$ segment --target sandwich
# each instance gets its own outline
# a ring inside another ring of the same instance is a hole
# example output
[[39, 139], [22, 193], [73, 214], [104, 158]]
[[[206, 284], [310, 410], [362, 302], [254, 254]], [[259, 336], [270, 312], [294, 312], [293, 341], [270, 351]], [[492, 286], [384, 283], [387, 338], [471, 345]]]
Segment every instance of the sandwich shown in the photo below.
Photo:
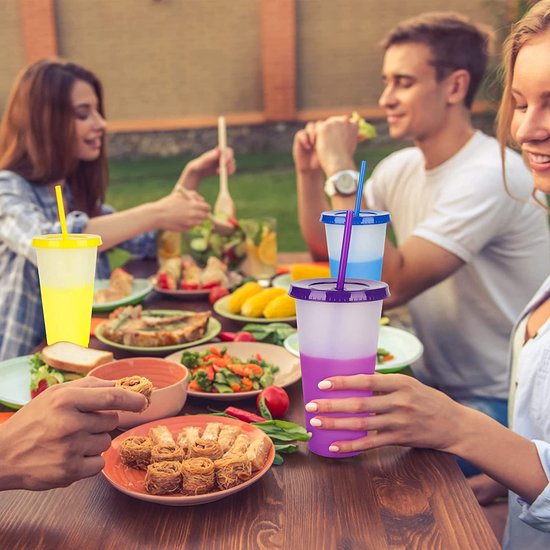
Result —
[[358, 125], [358, 138], [359, 142], [375, 138], [377, 134], [376, 128], [371, 124], [367, 122], [364, 118], [362, 118], [358, 112], [353, 112], [350, 118], [351, 122], [356, 122]]
[[92, 349], [68, 342], [57, 342], [44, 348], [30, 358], [31, 369], [30, 374], [30, 389], [32, 399], [50, 386], [83, 377], [91, 370], [100, 365], [114, 360], [112, 352]]

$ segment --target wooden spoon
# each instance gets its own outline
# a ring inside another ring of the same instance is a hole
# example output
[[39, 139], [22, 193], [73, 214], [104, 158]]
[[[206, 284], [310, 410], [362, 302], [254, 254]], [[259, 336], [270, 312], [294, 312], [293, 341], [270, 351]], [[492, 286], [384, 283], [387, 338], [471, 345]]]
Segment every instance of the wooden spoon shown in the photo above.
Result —
[[213, 230], [217, 233], [223, 236], [228, 236], [234, 233], [235, 229], [234, 225], [224, 220], [216, 218], [216, 217], [210, 213], [209, 218], [213, 225]]
[[219, 192], [214, 207], [214, 215], [219, 214], [224, 214], [231, 217], [235, 217], [236, 210], [234, 202], [229, 193], [228, 186], [228, 178], [225, 157], [227, 144], [225, 118], [221, 115], [218, 119], [218, 141], [221, 153], [220, 154], [219, 173], [220, 171], [219, 188]]

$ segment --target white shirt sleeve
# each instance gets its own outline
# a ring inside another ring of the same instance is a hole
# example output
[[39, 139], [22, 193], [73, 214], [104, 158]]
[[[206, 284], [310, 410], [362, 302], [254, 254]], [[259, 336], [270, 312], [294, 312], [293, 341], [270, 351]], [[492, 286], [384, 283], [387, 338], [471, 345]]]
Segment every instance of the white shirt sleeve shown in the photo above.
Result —
[[[517, 499], [522, 509], [519, 519], [534, 528], [541, 531], [550, 532], [550, 482], [535, 501], [530, 505], [519, 497]], [[542, 465], [548, 479], [550, 479], [550, 443], [538, 440], [534, 440]]]

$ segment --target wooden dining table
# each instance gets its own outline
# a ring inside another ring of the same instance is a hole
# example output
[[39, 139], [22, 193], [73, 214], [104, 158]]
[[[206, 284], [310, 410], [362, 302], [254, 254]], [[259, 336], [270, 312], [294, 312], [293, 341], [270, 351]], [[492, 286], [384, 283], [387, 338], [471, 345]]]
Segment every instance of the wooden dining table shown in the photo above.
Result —
[[[241, 550], [248, 549], [322, 550], [380, 549], [496, 549], [500, 547], [473, 494], [452, 456], [441, 452], [393, 446], [369, 451], [352, 458], [332, 459], [321, 457], [309, 452], [305, 443], [300, 443], [300, 452], [284, 456], [284, 465], [272, 467], [260, 480], [244, 490], [221, 500], [196, 506], [176, 507], [141, 501], [120, 492], [101, 475], [79, 481], [68, 487], [41, 492], [17, 490], [0, 493], [0, 549], [19, 550], [191, 549]], [[143, 302], [144, 308], [203, 311], [211, 308], [207, 300], [177, 300], [152, 292]], [[297, 382], [287, 388], [291, 404], [285, 419], [305, 425], [301, 385]], [[220, 408], [217, 402], [189, 397], [181, 414], [206, 413], [208, 407]], [[151, 276], [155, 269], [154, 262], [134, 262], [127, 267], [137, 277]], [[216, 315], [225, 331], [237, 331], [243, 324]], [[237, 402], [239, 407], [255, 411], [255, 401], [251, 399]], [[105, 345], [93, 337], [89, 346], [105, 349]], [[128, 356], [128, 351], [113, 350], [117, 358]]]

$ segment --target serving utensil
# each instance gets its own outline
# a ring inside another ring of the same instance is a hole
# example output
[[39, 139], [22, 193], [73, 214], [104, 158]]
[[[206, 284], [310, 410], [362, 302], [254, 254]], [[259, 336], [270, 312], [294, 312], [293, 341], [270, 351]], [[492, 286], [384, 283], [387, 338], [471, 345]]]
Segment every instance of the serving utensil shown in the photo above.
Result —
[[228, 190], [228, 177], [226, 163], [226, 154], [227, 142], [225, 117], [221, 116], [218, 119], [218, 142], [220, 150], [219, 175], [219, 192], [214, 205], [214, 217], [218, 214], [223, 214], [229, 217], [235, 217], [236, 210], [234, 202]]
[[212, 222], [213, 226], [213, 230], [217, 233], [222, 236], [228, 236], [234, 233], [235, 229], [234, 225], [224, 220], [217, 218], [213, 215], [209, 213], [208, 219]]

